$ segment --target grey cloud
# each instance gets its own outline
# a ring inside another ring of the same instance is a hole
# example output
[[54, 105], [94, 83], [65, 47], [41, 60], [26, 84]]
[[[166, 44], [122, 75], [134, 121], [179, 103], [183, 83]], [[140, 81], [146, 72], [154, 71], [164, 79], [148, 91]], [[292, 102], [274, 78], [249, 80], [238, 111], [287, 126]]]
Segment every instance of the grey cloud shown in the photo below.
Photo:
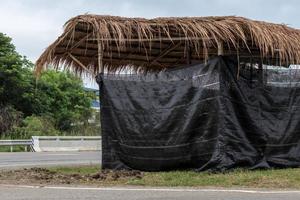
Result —
[[[300, 0], [199, 0], [0, 0], [0, 32], [6, 33], [13, 38], [14, 43], [21, 54], [26, 56], [34, 62], [46, 47], [56, 39], [61, 34], [63, 25], [68, 19], [77, 15], [87, 13], [111, 15], [116, 15], [132, 17], [143, 17], [150, 18], [162, 16], [211, 16], [234, 15], [247, 17], [252, 19], [261, 20], [277, 23], [283, 23], [300, 29], [300, 11]], [[87, 85], [91, 85], [95, 88], [95, 84], [89, 81], [85, 81]]]
[[22, 0], [14, 1], [4, 0], [0, 0], [0, 31], [8, 34], [13, 37], [18, 50], [23, 54], [26, 55], [33, 61], [37, 58], [44, 48], [52, 42], [62, 31], [63, 24], [70, 18], [77, 15], [87, 13], [117, 15], [132, 17], [144, 17], [149, 18], [163, 16], [208, 16], [237, 15], [259, 20], [263, 20], [278, 23], [284, 23], [294, 27], [300, 27], [300, 15], [298, 11], [300, 7], [300, 1], [296, 0], [285, 1], [273, 0], [253, 0], [249, 1], [237, 0], [109, 0]]

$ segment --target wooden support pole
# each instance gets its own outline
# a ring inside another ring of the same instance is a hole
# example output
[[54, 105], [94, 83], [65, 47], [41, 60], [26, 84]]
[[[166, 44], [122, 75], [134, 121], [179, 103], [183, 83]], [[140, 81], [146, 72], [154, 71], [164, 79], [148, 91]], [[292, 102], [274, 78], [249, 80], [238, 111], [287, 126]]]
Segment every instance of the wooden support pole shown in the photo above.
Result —
[[264, 84], [264, 75], [263, 66], [263, 62], [262, 61], [258, 64], [259, 76], [259, 80], [261, 84]]
[[[118, 41], [135, 42], [152, 41], [159, 41], [157, 42], [166, 41], [173, 41], [171, 42], [178, 41], [184, 41], [188, 39], [189, 40], [211, 40], [212, 38], [193, 37], [188, 37], [190, 38], [184, 37], [162, 37], [160, 38], [130, 38], [118, 39]], [[116, 41], [116, 39], [114, 38], [100, 38], [100, 40], [97, 36], [97, 38], [91, 38], [86, 40], [89, 41]]]
[[73, 49], [79, 46], [82, 42], [87, 41], [87, 40], [91, 35], [91, 33], [88, 34], [82, 38], [77, 42], [70, 48], [68, 50], [66, 53], [70, 53]]
[[79, 65], [87, 71], [92, 74], [94, 73], [90, 70], [83, 64], [75, 57], [70, 53], [68, 53], [69, 57]]
[[218, 50], [218, 54], [219, 56], [224, 55], [224, 51], [223, 42], [222, 41], [218, 41], [217, 44]]
[[98, 40], [98, 72], [100, 73], [104, 73], [103, 57], [103, 47], [101, 39], [99, 34], [97, 34]]
[[189, 66], [191, 63], [191, 57], [192, 53], [190, 45], [188, 43], [187, 47], [186, 58], [186, 62]]
[[180, 46], [181, 42], [178, 42], [178, 43], [174, 45], [173, 43], [167, 48], [161, 52], [159, 56], [154, 59], [150, 64], [151, 65], [157, 62], [162, 58], [167, 55], [172, 51], [178, 47]]
[[102, 107], [101, 100], [101, 96], [104, 95], [101, 90], [102, 86], [101, 80], [104, 73], [103, 56], [103, 44], [99, 33], [99, 31], [97, 35], [98, 51], [98, 75], [96, 76], [100, 76], [97, 78], [100, 78], [98, 83], [99, 87], [99, 92], [100, 112], [99, 111], [100, 120], [101, 134], [102, 140], [101, 138], [102, 154], [102, 163], [101, 167], [102, 169], [109, 168], [109, 166], [114, 157], [111, 146], [110, 148], [109, 146], [110, 144], [110, 140], [105, 131], [102, 131], [102, 120], [101, 113]]

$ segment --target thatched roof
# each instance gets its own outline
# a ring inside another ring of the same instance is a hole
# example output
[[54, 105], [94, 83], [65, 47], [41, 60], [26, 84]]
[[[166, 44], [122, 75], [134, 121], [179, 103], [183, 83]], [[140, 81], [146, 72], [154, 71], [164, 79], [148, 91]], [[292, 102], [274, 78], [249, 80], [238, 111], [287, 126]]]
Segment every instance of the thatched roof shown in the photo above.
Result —
[[[99, 65], [103, 64], [108, 71], [115, 71], [127, 66], [131, 66], [138, 70], [161, 70], [166, 68], [184, 64], [189, 60], [205, 60], [210, 56], [217, 55], [219, 50], [224, 55], [236, 55], [240, 58], [249, 58], [266, 62], [280, 64], [300, 64], [300, 30], [288, 27], [288, 26], [252, 20], [240, 17], [228, 16], [224, 17], [158, 18], [153, 19], [133, 18], [127, 18], [111, 16], [91, 15], [81, 15], [71, 19], [65, 24], [63, 34], [52, 44], [47, 48], [37, 61], [36, 66], [36, 72], [39, 73], [50, 64], [56, 68], [62, 65], [70, 67], [77, 72], [81, 72], [86, 70], [96, 74], [100, 69]], [[99, 48], [103, 50], [103, 55], [98, 53]], [[98, 57], [103, 58], [101, 62], [98, 61]]]

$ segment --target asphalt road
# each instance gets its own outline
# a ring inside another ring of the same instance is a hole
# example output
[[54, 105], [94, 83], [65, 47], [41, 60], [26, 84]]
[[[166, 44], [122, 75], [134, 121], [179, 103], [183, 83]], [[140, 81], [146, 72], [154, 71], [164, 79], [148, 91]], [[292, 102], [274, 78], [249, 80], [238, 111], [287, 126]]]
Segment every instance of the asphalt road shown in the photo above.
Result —
[[[119, 188], [121, 187], [105, 188], [72, 187], [48, 186], [42, 187], [30, 186], [0, 185], [0, 200], [73, 200], [94, 199], [117, 200], [135, 200], [139, 199], [148, 200], [162, 199], [166, 200], [170, 199], [175, 200], [228, 200], [293, 200], [300, 199], [300, 191], [281, 191], [259, 190], [230, 190], [208, 189], [163, 188], [153, 188], [131, 187]], [[31, 153], [27, 153], [0, 153], [0, 168], [13, 168], [39, 166], [60, 165], [100, 164], [101, 156], [101, 152], [81, 152]]]
[[75, 165], [96, 164], [100, 164], [101, 158], [101, 152], [95, 152], [39, 152], [29, 152], [7, 153], [0, 153], [0, 169], [7, 168], [13, 168], [32, 167], [36, 166], [65, 165]]
[[300, 199], [300, 191], [293, 191], [289, 192], [258, 190], [260, 191], [239, 190], [230, 190], [204, 189], [200, 190], [190, 189], [178, 189], [159, 188], [155, 189], [139, 188], [72, 188], [61, 187], [28, 188], [17, 186], [0, 186], [0, 199], [3, 200], [71, 200], [96, 199], [115, 200], [138, 200], [136, 199], [151, 200], [159, 199], [168, 200], [200, 200], [253, 200], [296, 200]]

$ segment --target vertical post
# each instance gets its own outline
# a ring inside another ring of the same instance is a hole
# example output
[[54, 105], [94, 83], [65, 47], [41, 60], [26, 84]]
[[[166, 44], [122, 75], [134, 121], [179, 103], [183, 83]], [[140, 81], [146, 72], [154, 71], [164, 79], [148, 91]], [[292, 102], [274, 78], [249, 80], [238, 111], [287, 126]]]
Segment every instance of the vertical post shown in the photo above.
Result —
[[217, 43], [218, 51], [218, 56], [220, 56], [224, 55], [224, 51], [223, 42], [219, 40]]
[[13, 146], [11, 144], [10, 148], [10, 152], [13, 152]]
[[187, 46], [186, 58], [186, 62], [189, 66], [191, 63], [191, 49], [189, 43]]
[[261, 61], [258, 66], [259, 74], [259, 81], [262, 86], [264, 85], [264, 79], [263, 66], [262, 61]]
[[253, 69], [254, 65], [253, 67], [252, 55], [251, 54], [250, 61], [250, 82], [251, 84], [250, 85], [252, 90], [253, 86], [253, 81], [254, 83], [253, 78]]
[[25, 145], [25, 152], [27, 152], [27, 145]]
[[105, 119], [101, 116], [103, 116], [101, 98], [103, 94], [104, 86], [102, 78], [103, 78], [104, 74], [104, 66], [103, 61], [104, 51], [104, 47], [100, 37], [100, 36], [99, 32], [97, 36], [98, 38], [98, 69], [97, 82], [99, 86], [99, 100], [101, 104], [100, 105], [100, 116], [101, 140], [102, 152], [101, 150], [102, 156], [102, 163], [101, 165], [102, 169], [121, 169], [125, 167], [121, 161], [120, 161], [113, 143], [112, 136], [107, 134], [108, 133], [102, 130], [105, 130]]
[[99, 32], [97, 36], [98, 38], [97, 37], [98, 41], [97, 39], [98, 42], [98, 73], [104, 73], [103, 58], [103, 46], [101, 40]]
[[102, 126], [101, 109], [102, 105], [101, 104], [101, 95], [103, 95], [101, 92], [102, 83], [101, 82], [102, 77], [100, 76], [104, 74], [103, 57], [103, 47], [99, 31], [97, 34], [98, 52], [98, 68], [97, 81], [99, 88], [99, 97], [100, 109], [99, 116], [100, 122], [101, 138], [101, 148], [102, 146], [101, 153], [102, 153], [101, 160], [102, 158], [101, 164], [101, 168], [103, 169], [107, 168], [106, 164], [109, 159], [110, 155], [108, 153], [108, 140], [107, 136], [103, 132]]

